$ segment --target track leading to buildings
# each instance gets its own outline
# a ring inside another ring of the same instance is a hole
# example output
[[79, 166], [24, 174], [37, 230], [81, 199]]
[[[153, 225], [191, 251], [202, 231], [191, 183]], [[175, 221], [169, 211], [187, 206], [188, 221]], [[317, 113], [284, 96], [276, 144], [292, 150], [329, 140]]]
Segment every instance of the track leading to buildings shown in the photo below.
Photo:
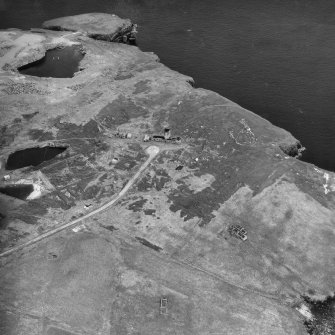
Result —
[[146, 150], [146, 152], [149, 156], [147, 160], [142, 164], [140, 168], [136, 173], [127, 183], [117, 196], [110, 201], [100, 207], [89, 213], [81, 217], [60, 226], [56, 228], [38, 236], [35, 238], [17, 246], [1, 253], [0, 256], [1, 257], [7, 256], [23, 248], [34, 244], [44, 239], [75, 225], [86, 219], [99, 213], [105, 210], [115, 204], [119, 199], [125, 195], [142, 173], [149, 165], [152, 161], [158, 154], [160, 151], [159, 147], [155, 146], [149, 146]]

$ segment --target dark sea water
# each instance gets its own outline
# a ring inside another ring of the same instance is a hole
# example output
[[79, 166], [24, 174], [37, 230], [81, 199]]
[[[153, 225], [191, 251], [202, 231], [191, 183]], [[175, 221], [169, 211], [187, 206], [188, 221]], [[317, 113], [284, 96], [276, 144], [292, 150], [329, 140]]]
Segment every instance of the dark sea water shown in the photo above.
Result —
[[195, 79], [196, 86], [213, 90], [264, 117], [273, 123], [288, 130], [307, 147], [303, 159], [326, 169], [335, 171], [335, 131], [335, 0], [126, 0], [122, 1], [90, 0], [0, 0], [0, 28], [16, 27], [21, 28], [39, 27], [43, 21], [51, 18], [88, 12], [102, 12], [113, 13], [139, 24], [138, 46], [143, 50], [155, 52], [164, 64]]

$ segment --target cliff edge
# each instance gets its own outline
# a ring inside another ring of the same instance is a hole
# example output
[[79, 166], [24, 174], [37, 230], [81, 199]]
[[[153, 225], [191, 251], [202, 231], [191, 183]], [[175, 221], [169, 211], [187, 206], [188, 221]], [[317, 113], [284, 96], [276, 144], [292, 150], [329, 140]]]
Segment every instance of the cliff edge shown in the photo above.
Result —
[[[3, 315], [0, 332], [6, 334], [261, 334], [308, 334], [302, 323], [311, 321], [301, 313], [304, 296], [323, 298], [334, 293], [335, 215], [335, 175], [294, 158], [301, 148], [299, 141], [286, 131], [214, 92], [192, 86], [193, 79], [174, 71], [160, 63], [157, 56], [126, 44], [111, 43], [110, 17], [87, 14], [48, 21], [42, 26], [59, 30], [40, 29], [31, 31], [10, 30], [0, 32], [0, 97], [1, 101], [0, 154], [1, 283], [0, 310]], [[71, 54], [77, 62], [71, 76], [60, 78], [42, 76], [47, 67], [62, 67]], [[92, 21], [99, 22], [97, 30], [90, 27]], [[33, 75], [36, 66], [40, 76]], [[124, 27], [123, 20], [115, 29]], [[27, 65], [32, 72], [24, 73]], [[127, 20], [127, 28], [133, 25]]]

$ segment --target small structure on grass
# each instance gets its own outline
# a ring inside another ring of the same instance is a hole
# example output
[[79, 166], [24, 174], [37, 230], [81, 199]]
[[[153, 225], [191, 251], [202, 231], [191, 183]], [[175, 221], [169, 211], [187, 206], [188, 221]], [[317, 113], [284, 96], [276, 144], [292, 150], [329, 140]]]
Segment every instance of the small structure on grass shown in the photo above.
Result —
[[117, 131], [117, 133], [115, 133], [115, 137], [117, 137], [123, 139], [128, 139], [132, 138], [132, 134], [130, 133], [123, 132]]
[[239, 225], [231, 225], [228, 230], [231, 236], [233, 236], [244, 241], [248, 240], [247, 239], [247, 233], [246, 229]]
[[144, 142], [148, 142], [151, 141], [168, 143], [175, 144], [180, 144], [182, 139], [180, 138], [182, 137], [171, 137], [171, 132], [169, 128], [165, 128], [164, 131], [164, 135], [152, 135], [145, 134], [144, 138], [143, 139]]
[[164, 131], [164, 138], [165, 140], [169, 140], [171, 137], [171, 133], [169, 128], [165, 128]]
[[166, 297], [161, 297], [160, 302], [160, 315], [167, 315], [168, 313], [167, 307], [168, 303], [168, 298]]

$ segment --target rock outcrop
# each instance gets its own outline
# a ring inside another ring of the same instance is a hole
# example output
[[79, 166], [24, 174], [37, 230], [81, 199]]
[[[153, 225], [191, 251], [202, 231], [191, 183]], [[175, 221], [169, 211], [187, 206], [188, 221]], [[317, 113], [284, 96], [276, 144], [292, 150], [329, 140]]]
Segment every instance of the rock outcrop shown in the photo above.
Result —
[[136, 26], [128, 19], [122, 19], [116, 15], [101, 13], [91, 13], [89, 14], [85, 14], [58, 18], [46, 21], [42, 24], [43, 28], [60, 31], [66, 31], [81, 32], [92, 38], [100, 40], [105, 40], [111, 42], [118, 42], [123, 40], [123, 36], [125, 36], [136, 33]]
[[[302, 317], [295, 308], [303, 296], [324, 297], [334, 292], [335, 216], [335, 175], [294, 158], [282, 148], [299, 148], [298, 141], [289, 133], [216, 93], [191, 86], [192, 79], [160, 64], [157, 56], [126, 44], [108, 43], [90, 38], [91, 34], [111, 35], [110, 19], [93, 29], [92, 22], [98, 17], [94, 14], [49, 21], [44, 27], [59, 27], [70, 31], [1, 31], [0, 58], [1, 139], [0, 160], [5, 162], [12, 152], [29, 148], [50, 146], [66, 148], [61, 154], [38, 165], [9, 171], [1, 164], [0, 187], [15, 184], [30, 184], [39, 189], [39, 197], [23, 200], [0, 193], [1, 245], [3, 266], [0, 270], [1, 310], [5, 316], [0, 331], [5, 334], [121, 334], [306, 334]], [[85, 54], [73, 78], [43, 78], [21, 75], [16, 68], [43, 57], [47, 49], [79, 44]], [[73, 227], [23, 248], [14, 249], [72, 222], [76, 223]], [[245, 228], [248, 238], [244, 241], [229, 233], [232, 224]], [[159, 155], [148, 166], [146, 148], [153, 144], [159, 148]], [[112, 206], [90, 217], [86, 214], [97, 210], [120, 194], [122, 198]], [[163, 137], [161, 142], [144, 142], [145, 135]], [[126, 192], [120, 193], [138, 171], [142, 172]], [[164, 139], [165, 135], [181, 138], [181, 143], [172, 143]], [[161, 297], [167, 298], [167, 309], [160, 309]]]

